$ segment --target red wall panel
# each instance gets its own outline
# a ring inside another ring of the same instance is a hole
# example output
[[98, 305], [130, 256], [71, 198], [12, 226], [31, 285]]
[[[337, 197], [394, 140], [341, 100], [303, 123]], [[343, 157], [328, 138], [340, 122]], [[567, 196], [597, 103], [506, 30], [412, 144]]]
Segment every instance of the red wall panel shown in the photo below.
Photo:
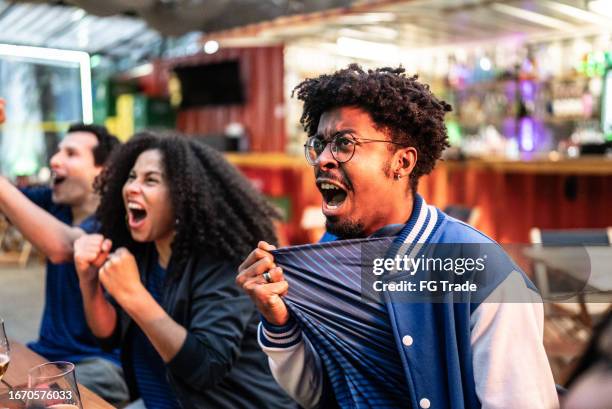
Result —
[[[245, 87], [246, 104], [242, 105], [197, 108], [179, 111], [177, 122], [177, 128], [184, 133], [192, 135], [221, 134], [230, 122], [241, 122], [249, 134], [250, 152], [284, 152], [286, 136], [284, 108], [284, 59], [282, 46], [264, 47], [232, 48], [221, 49], [213, 55], [203, 54], [156, 62], [156, 84], [166, 84], [172, 68], [179, 65], [195, 65], [235, 60], [240, 61], [242, 81]], [[159, 92], [166, 87], [158, 85], [155, 89]]]

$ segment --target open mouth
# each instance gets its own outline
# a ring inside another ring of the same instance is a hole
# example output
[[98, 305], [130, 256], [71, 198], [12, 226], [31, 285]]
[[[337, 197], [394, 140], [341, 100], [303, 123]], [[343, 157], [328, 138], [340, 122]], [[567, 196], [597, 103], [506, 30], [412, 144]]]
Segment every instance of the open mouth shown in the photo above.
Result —
[[347, 196], [347, 191], [343, 188], [337, 185], [329, 183], [323, 182], [317, 185], [321, 193], [324, 201], [328, 208], [333, 209], [340, 207], [345, 200]]
[[146, 210], [140, 205], [131, 201], [127, 206], [128, 208], [130, 223], [130, 225], [136, 225], [143, 221], [146, 218], [147, 214]]
[[53, 179], [53, 183], [52, 181], [54, 187], [57, 186], [58, 186], [63, 183], [66, 179], [66, 177], [64, 176], [59, 176], [55, 175]]

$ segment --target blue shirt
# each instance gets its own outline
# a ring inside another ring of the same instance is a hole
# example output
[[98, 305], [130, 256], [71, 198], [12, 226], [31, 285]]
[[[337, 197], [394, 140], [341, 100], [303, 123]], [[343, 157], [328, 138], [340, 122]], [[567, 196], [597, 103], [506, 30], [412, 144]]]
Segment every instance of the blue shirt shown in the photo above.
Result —
[[[166, 368], [162, 359], [142, 330], [134, 323], [130, 329], [131, 333], [132, 361], [136, 384], [140, 395], [147, 409], [176, 409], [180, 408], [179, 404], [170, 387], [166, 377]], [[157, 302], [161, 304], [166, 274], [166, 270], [156, 262], [151, 271], [148, 272], [146, 279], [146, 288]]]
[[366, 303], [362, 302], [361, 279], [361, 268], [346, 268], [346, 266], [359, 266], [361, 245], [350, 241], [338, 241], [333, 243], [295, 247], [275, 252], [275, 261], [282, 266], [287, 277], [291, 279], [291, 290], [284, 298], [293, 315], [302, 325], [302, 329], [316, 348], [324, 366], [338, 407], [343, 408], [411, 408], [410, 397], [405, 393], [407, 387], [400, 356], [395, 343], [386, 305], [382, 299], [372, 299]]
[[[119, 354], [117, 350], [112, 353], [103, 352], [89, 328], [86, 321], [78, 277], [73, 263], [67, 263], [55, 264], [48, 261], [46, 271], [45, 302], [41, 324], [39, 338], [36, 342], [28, 344], [29, 348], [51, 361], [66, 361], [77, 363], [88, 358], [105, 358], [119, 365]], [[28, 188], [21, 190], [30, 200], [66, 224], [72, 225], [72, 213], [69, 206], [53, 203], [51, 188]], [[97, 231], [97, 223], [92, 215], [78, 226], [88, 233], [93, 233]]]

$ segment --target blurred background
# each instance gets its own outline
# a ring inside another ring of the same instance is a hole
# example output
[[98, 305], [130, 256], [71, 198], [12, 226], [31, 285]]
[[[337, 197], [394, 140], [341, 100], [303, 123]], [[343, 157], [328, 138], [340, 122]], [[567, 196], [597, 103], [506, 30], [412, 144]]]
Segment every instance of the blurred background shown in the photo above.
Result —
[[[357, 62], [367, 67], [402, 66], [430, 85], [435, 94], [454, 106], [446, 121], [452, 146], [432, 174], [421, 179], [418, 192], [429, 202], [471, 224], [501, 243], [543, 243], [550, 237], [591, 238], [598, 244], [610, 244], [612, 217], [612, 0], [543, 0], [521, 1], [463, 0], [400, 1], [396, 0], [134, 0], [0, 1], [0, 96], [7, 100], [7, 119], [0, 129], [0, 172], [21, 185], [45, 184], [49, 177], [48, 160], [70, 123], [79, 121], [103, 124], [124, 140], [141, 129], [176, 129], [226, 152], [227, 157], [284, 213], [278, 232], [285, 245], [317, 241], [325, 225], [311, 170], [302, 156], [305, 135], [298, 123], [302, 105], [289, 95], [301, 80]], [[0, 274], [0, 303], [27, 301], [23, 308], [0, 313], [34, 315], [14, 337], [23, 341], [35, 337], [39, 311], [43, 268], [30, 248], [8, 224], [0, 228], [0, 258], [6, 271]], [[547, 306], [546, 347], [558, 382], [562, 382], [607, 303], [592, 304], [583, 298], [573, 305]], [[524, 267], [537, 282], [563, 270], [563, 264], [539, 254], [530, 254]], [[612, 259], [601, 264], [600, 281], [593, 287], [609, 295], [612, 288]], [[23, 286], [23, 275], [32, 283]]]

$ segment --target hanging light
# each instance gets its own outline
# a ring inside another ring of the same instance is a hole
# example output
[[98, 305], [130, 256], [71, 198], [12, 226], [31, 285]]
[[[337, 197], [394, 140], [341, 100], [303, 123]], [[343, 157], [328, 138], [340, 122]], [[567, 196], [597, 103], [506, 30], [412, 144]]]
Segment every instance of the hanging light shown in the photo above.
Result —
[[612, 17], [612, 0], [592, 0], [588, 2], [588, 8], [589, 10], [598, 14], [603, 15], [608, 17]]

